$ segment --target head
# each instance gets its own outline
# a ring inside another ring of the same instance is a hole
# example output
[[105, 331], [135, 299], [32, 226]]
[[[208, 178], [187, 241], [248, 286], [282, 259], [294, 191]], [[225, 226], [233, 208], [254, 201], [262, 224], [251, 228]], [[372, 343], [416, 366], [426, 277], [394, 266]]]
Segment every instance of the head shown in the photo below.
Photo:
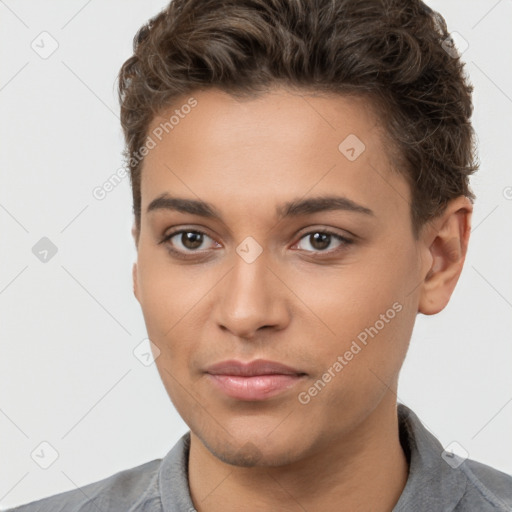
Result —
[[[133, 193], [134, 237], [139, 255], [133, 273], [135, 295], [140, 303], [150, 338], [159, 351], [156, 362], [161, 378], [180, 415], [214, 455], [233, 464], [279, 465], [309, 456], [353, 430], [382, 404], [394, 404], [398, 378], [417, 314], [436, 314], [446, 306], [460, 274], [466, 254], [474, 196], [469, 187], [468, 177], [476, 170], [471, 95], [460, 59], [445, 51], [443, 43], [449, 36], [444, 19], [420, 1], [268, 0], [176, 0], [139, 30], [134, 40], [134, 55], [125, 62], [119, 74], [121, 117]], [[264, 400], [241, 400], [228, 396], [213, 385], [208, 369], [215, 363], [232, 359], [277, 361], [298, 370], [301, 376], [288, 388]]]

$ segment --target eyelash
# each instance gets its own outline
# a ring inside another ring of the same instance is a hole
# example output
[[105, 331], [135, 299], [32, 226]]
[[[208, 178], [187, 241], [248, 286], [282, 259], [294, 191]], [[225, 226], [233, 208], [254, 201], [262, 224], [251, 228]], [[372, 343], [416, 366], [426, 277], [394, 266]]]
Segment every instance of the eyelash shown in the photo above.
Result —
[[[331, 231], [324, 229], [316, 229], [303, 234], [299, 239], [298, 243], [304, 238], [313, 234], [319, 233], [332, 236], [340, 242], [340, 246], [335, 249], [328, 251], [305, 251], [314, 257], [329, 256], [342, 251], [349, 245], [353, 243], [354, 241]], [[158, 243], [161, 244], [168, 242], [176, 235], [184, 233], [193, 233], [202, 235], [211, 238], [208, 234], [200, 230], [192, 229], [181, 229], [172, 232], [164, 236], [164, 238]], [[167, 245], [166, 249], [172, 254], [180, 258], [187, 259], [195, 257], [203, 251], [192, 251], [187, 254], [173, 248]]]

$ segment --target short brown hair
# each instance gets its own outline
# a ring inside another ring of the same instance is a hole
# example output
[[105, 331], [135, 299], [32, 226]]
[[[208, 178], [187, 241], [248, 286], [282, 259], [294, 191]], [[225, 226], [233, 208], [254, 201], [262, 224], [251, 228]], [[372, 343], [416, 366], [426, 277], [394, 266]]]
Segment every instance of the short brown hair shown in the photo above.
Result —
[[411, 187], [411, 218], [415, 237], [423, 224], [442, 213], [450, 199], [464, 195], [473, 202], [475, 197], [469, 186], [469, 176], [477, 169], [474, 131], [469, 121], [473, 110], [471, 95], [473, 90], [464, 73], [464, 64], [457, 52], [445, 50], [452, 41], [443, 17], [419, 0], [173, 0], [169, 5], [140, 28], [132, 41], [134, 53], [123, 65], [118, 76], [118, 90], [126, 147], [123, 153], [130, 171], [136, 227], [140, 229], [141, 201], [140, 182], [143, 159], [133, 157], [144, 146], [149, 126], [155, 115], [170, 107], [177, 98], [197, 90], [214, 87], [236, 96], [258, 95], [277, 85], [326, 93], [364, 95], [375, 106], [388, 143], [389, 155]]

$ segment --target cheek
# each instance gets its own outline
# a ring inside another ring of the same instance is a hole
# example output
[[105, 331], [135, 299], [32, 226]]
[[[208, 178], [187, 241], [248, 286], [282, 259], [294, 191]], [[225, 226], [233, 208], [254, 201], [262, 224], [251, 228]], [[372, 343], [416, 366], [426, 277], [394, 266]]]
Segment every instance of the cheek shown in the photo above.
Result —
[[316, 369], [319, 377], [336, 363], [338, 356], [343, 356], [343, 372], [349, 381], [368, 382], [369, 378], [375, 380], [371, 375], [371, 370], [386, 382], [399, 370], [405, 356], [417, 311], [417, 305], [411, 291], [414, 287], [416, 264], [412, 254], [397, 255], [401, 253], [390, 245], [386, 251], [375, 248], [357, 262], [334, 269], [319, 268], [315, 275], [301, 276], [296, 274], [294, 291], [298, 297], [303, 297], [307, 307], [299, 315], [298, 321], [304, 322], [304, 331], [316, 338], [313, 360], [317, 361]]
[[165, 250], [157, 250], [141, 245], [138, 256], [138, 283], [139, 299], [148, 330], [151, 333], [159, 338], [164, 338], [172, 333], [175, 327], [205, 292], [201, 287], [201, 279], [195, 279], [186, 268], [177, 265], [171, 264]]
[[157, 253], [153, 258], [149, 251], [139, 250], [138, 261], [138, 277], [139, 299], [149, 339], [161, 350], [156, 363], [166, 388], [173, 385], [172, 380], [165, 370], [169, 371], [174, 375], [174, 366], [178, 359], [179, 353], [175, 343], [169, 343], [173, 339], [177, 339], [178, 334], [187, 310], [190, 309], [186, 295], [182, 293], [183, 285], [177, 272], [172, 270], [170, 265], [167, 265]]
[[218, 279], [218, 274], [214, 271], [207, 271], [185, 265], [179, 265], [171, 263], [165, 251], [158, 251], [151, 248], [140, 248], [138, 258], [138, 274], [139, 298], [149, 339], [161, 350], [156, 364], [167, 388], [179, 392], [179, 387], [174, 389], [177, 384], [173, 379], [173, 375], [183, 385], [190, 376], [190, 369], [194, 364], [199, 348], [200, 341], [205, 337], [201, 331], [207, 320], [207, 315], [211, 309], [206, 306], [209, 300], [208, 294]]
[[347, 340], [371, 325], [397, 301], [402, 302], [404, 296], [400, 293], [401, 283], [401, 275], [393, 269], [387, 268], [378, 260], [362, 260], [354, 264], [330, 269], [320, 267], [315, 272], [305, 275], [297, 273], [289, 278], [293, 284], [293, 291], [302, 301], [297, 302], [304, 311], [303, 316], [307, 316], [316, 332], [327, 339]]
[[139, 298], [149, 339], [159, 348], [159, 354], [155, 361], [156, 366], [168, 395], [175, 406], [180, 412], [182, 400], [186, 402], [186, 396], [182, 396], [184, 389], [190, 389], [187, 372], [187, 366], [190, 355], [191, 346], [184, 341], [192, 339], [192, 332], [186, 331], [188, 318], [187, 314], [198, 300], [195, 296], [190, 297], [191, 287], [187, 285], [187, 281], [177, 266], [171, 266], [157, 251], [139, 250], [138, 261], [138, 272]]

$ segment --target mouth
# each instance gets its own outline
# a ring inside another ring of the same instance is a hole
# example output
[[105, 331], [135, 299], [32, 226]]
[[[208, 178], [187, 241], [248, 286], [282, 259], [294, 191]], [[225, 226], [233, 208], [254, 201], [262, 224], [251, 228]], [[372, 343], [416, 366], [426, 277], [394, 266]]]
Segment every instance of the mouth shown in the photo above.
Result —
[[268, 399], [291, 389], [304, 379], [307, 374], [302, 371], [280, 363], [258, 359], [247, 363], [234, 360], [224, 361], [208, 367], [205, 372], [209, 380], [217, 390], [231, 398], [244, 401], [259, 401]]

